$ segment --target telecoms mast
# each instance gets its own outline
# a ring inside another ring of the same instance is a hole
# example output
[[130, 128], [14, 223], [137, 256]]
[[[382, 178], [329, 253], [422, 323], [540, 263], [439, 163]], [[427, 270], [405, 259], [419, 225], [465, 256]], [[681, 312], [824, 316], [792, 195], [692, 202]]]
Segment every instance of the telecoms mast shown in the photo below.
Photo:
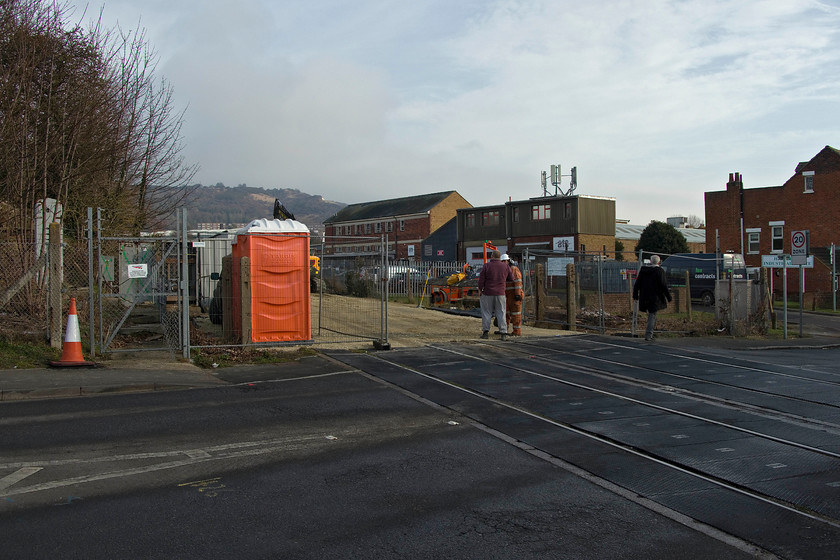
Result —
[[[570, 175], [561, 175], [561, 166], [558, 164], [550, 166], [551, 172], [551, 183], [555, 188], [555, 192], [554, 196], [571, 196], [577, 185], [577, 176], [576, 167], [572, 167]], [[541, 183], [543, 190], [544, 196], [549, 196], [547, 184], [547, 175], [546, 171], [541, 171]], [[560, 188], [561, 182], [561, 177], [570, 177], [569, 189], [566, 193]]]

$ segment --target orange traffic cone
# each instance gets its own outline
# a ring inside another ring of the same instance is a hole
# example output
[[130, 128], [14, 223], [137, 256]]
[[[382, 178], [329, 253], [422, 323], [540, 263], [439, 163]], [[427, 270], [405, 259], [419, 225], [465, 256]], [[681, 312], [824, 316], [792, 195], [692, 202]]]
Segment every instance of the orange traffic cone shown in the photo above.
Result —
[[62, 350], [62, 356], [60, 361], [51, 361], [49, 365], [59, 367], [82, 366], [92, 366], [96, 364], [84, 360], [82, 350], [75, 298], [71, 298], [64, 342]]

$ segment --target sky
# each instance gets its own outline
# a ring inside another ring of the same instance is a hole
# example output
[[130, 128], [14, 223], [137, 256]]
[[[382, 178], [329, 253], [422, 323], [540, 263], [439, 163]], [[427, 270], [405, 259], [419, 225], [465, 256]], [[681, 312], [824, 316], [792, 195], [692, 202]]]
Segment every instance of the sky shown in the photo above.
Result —
[[[797, 162], [811, 160], [826, 144], [840, 149], [840, 0], [307, 0], [143, 0], [107, 0], [102, 6], [102, 23], [128, 31], [140, 28], [159, 58], [156, 73], [174, 88], [174, 107], [186, 110], [182, 130], [185, 161], [199, 165], [194, 183], [293, 189], [347, 204], [455, 190], [475, 207], [542, 196], [541, 173], [556, 163], [564, 176], [577, 167], [576, 194], [616, 198], [616, 217], [640, 225], [674, 216], [705, 216], [703, 192], [724, 190], [729, 173], [741, 172], [745, 188], [780, 185], [793, 175]], [[569, 192], [569, 176], [556, 188], [549, 183], [549, 194]], [[100, 12], [90, 4], [77, 9], [88, 20]]]

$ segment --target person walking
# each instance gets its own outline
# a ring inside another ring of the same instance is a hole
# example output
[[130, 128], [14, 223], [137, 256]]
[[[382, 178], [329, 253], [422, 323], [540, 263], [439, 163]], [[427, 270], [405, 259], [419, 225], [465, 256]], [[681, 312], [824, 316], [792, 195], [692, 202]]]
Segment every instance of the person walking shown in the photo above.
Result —
[[505, 288], [506, 304], [506, 321], [509, 325], [508, 332], [514, 336], [521, 336], [521, 320], [524, 295], [522, 279], [522, 274], [514, 261], [507, 254], [503, 254], [500, 260], [508, 264], [513, 276], [513, 281], [508, 281]]
[[480, 295], [480, 305], [482, 320], [482, 339], [488, 339], [492, 319], [495, 314], [497, 318], [501, 340], [507, 340], [507, 326], [505, 321], [506, 303], [505, 291], [506, 283], [513, 280], [513, 276], [509, 266], [500, 260], [501, 254], [499, 250], [492, 250], [491, 259], [483, 266], [478, 278], [478, 287]]
[[645, 335], [645, 341], [653, 341], [657, 312], [667, 307], [667, 303], [672, 301], [672, 296], [668, 287], [664, 270], [660, 266], [661, 259], [657, 254], [650, 257], [650, 266], [642, 266], [639, 272], [633, 287], [633, 299], [637, 301], [639, 310], [648, 313]]

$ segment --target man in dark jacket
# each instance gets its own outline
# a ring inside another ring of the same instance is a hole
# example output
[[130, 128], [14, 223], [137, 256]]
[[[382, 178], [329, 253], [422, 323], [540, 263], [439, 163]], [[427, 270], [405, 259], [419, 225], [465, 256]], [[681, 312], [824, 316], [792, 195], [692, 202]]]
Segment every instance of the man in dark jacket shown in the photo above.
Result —
[[480, 304], [482, 319], [482, 338], [487, 340], [492, 317], [496, 316], [502, 341], [507, 339], [507, 327], [505, 318], [506, 308], [505, 290], [507, 282], [513, 282], [513, 276], [507, 263], [500, 260], [501, 252], [495, 249], [491, 254], [491, 260], [484, 264], [479, 276], [478, 285], [480, 296]]
[[638, 275], [633, 287], [633, 299], [638, 301], [639, 310], [648, 313], [645, 335], [645, 340], [652, 341], [654, 332], [657, 312], [667, 307], [667, 303], [671, 301], [672, 297], [667, 284], [664, 270], [659, 266], [661, 260], [658, 255], [653, 255], [650, 259], [650, 266], [644, 266], [639, 270]]

